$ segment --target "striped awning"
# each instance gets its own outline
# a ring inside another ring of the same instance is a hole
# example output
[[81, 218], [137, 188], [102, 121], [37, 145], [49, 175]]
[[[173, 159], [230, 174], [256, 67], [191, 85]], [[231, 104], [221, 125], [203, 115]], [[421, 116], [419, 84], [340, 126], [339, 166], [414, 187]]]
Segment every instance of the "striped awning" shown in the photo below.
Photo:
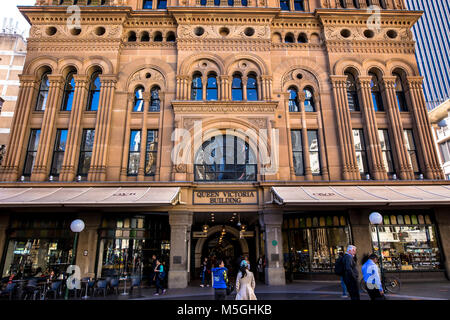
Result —
[[69, 187], [49, 188], [32, 187], [28, 188], [24, 187], [16, 188], [0, 188], [0, 207], [23, 206], [122, 206], [151, 206], [174, 205], [179, 204], [180, 188], [176, 187], [98, 187], [73, 188]]
[[413, 185], [409, 186], [322, 186], [272, 187], [272, 202], [281, 205], [315, 204], [352, 205], [377, 204], [450, 204], [450, 185]]

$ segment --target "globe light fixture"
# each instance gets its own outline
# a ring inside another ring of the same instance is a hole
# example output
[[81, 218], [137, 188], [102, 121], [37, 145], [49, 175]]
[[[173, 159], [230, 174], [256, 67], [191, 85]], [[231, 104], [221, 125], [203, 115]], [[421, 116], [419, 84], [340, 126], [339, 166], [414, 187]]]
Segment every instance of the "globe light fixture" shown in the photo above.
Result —
[[75, 233], [78, 233], [83, 231], [85, 227], [85, 223], [80, 219], [73, 220], [70, 226], [71, 231]]
[[382, 224], [382, 219], [383, 219], [381, 214], [377, 212], [372, 212], [369, 216], [370, 223], [376, 225]]

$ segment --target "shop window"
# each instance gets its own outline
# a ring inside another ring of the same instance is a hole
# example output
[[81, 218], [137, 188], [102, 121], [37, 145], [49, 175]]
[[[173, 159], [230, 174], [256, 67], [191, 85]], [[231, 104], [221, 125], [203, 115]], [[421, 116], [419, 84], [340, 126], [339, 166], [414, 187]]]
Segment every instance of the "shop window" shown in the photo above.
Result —
[[388, 130], [386, 129], [380, 129], [378, 130], [383, 160], [384, 165], [388, 175], [390, 175], [394, 174], [394, 168], [392, 152], [389, 137]]
[[356, 157], [357, 163], [361, 176], [364, 176], [369, 173], [369, 169], [368, 164], [366, 147], [364, 138], [364, 134], [363, 129], [353, 129], [353, 138]]
[[193, 76], [192, 82], [191, 93], [191, 100], [194, 100], [199, 101], [203, 99], [203, 94], [202, 77], [200, 73], [195, 73]]
[[305, 174], [304, 169], [304, 159], [302, 139], [302, 134], [301, 130], [291, 130], [292, 151], [293, 153], [293, 162], [295, 173], [298, 177]]
[[97, 111], [99, 106], [100, 91], [101, 87], [100, 76], [100, 72], [95, 72], [91, 77], [89, 92], [88, 104], [87, 105], [87, 111]]
[[305, 99], [304, 104], [305, 112], [315, 112], [315, 104], [314, 100], [313, 91], [311, 88], [308, 87], [304, 89]]
[[207, 93], [206, 99], [209, 100], [218, 100], [218, 91], [217, 78], [215, 74], [210, 74], [208, 77], [207, 82], [207, 86], [206, 91], [207, 89], [206, 95]]
[[233, 75], [232, 86], [232, 100], [235, 101], [242, 101], [243, 99], [243, 88], [241, 75], [238, 73], [237, 73]]
[[158, 145], [158, 131], [156, 130], [148, 130], [147, 133], [146, 153], [145, 164], [145, 169], [144, 171], [145, 175], [150, 176], [155, 174], [156, 170], [157, 155]]
[[32, 172], [36, 158], [39, 142], [41, 130], [39, 129], [31, 129], [30, 135], [28, 143], [23, 172], [24, 177], [25, 176], [30, 176]]
[[170, 260], [170, 227], [167, 215], [155, 213], [150, 216], [141, 215], [122, 217], [105, 217], [102, 222], [102, 226], [99, 230], [100, 235], [98, 257], [98, 264], [96, 267], [96, 273], [98, 277], [109, 277], [121, 276], [125, 273], [133, 277], [139, 277], [145, 282], [151, 274], [151, 258], [155, 254], [168, 271]]
[[250, 101], [257, 101], [258, 99], [257, 81], [256, 76], [251, 74], [252, 75], [248, 75], [247, 82], [247, 100]]
[[321, 174], [321, 170], [320, 159], [319, 149], [318, 130], [307, 130], [308, 144], [309, 151], [310, 163], [311, 170], [313, 175], [319, 175]]
[[360, 111], [359, 99], [358, 98], [356, 82], [355, 78], [353, 74], [349, 72], [344, 73], [347, 77], [346, 86], [347, 84], [347, 94], [348, 106], [350, 111]]
[[371, 76], [371, 85], [370, 83], [371, 89], [372, 99], [374, 110], [375, 111], [384, 111], [384, 107], [380, 90], [379, 85], [379, 81], [378, 77], [375, 73], [371, 72], [369, 72], [369, 76]]
[[247, 142], [235, 136], [230, 135], [214, 136], [203, 143], [201, 148], [197, 152], [194, 165], [195, 177], [195, 181], [255, 181], [257, 169], [255, 154]]
[[73, 237], [74, 233], [70, 232], [70, 224], [73, 219], [41, 216], [39, 220], [24, 216], [13, 218], [8, 232], [9, 234], [9, 240], [6, 247], [6, 253], [3, 268], [2, 277], [6, 277], [14, 273], [16, 274], [15, 279], [25, 279], [36, 275], [39, 271], [44, 275], [48, 275], [52, 270], [55, 274], [55, 278], [59, 278], [65, 272], [72, 259], [72, 255]]
[[67, 77], [66, 80], [64, 92], [63, 103], [61, 107], [62, 112], [63, 111], [71, 111], [73, 102], [75, 87], [74, 72], [70, 72]]
[[[383, 267], [388, 271], [418, 271], [439, 270], [443, 267], [441, 253], [437, 237], [436, 227], [433, 223], [429, 214], [414, 214], [410, 215], [406, 214], [384, 214], [384, 225], [378, 228], [383, 259]], [[371, 230], [374, 250], [378, 250], [378, 244], [376, 232], [376, 227], [372, 227]]]
[[143, 110], [144, 104], [144, 100], [143, 96], [144, 92], [144, 88], [140, 86], [135, 89], [135, 94], [134, 101], [133, 112], [142, 112]]
[[[334, 263], [340, 252], [344, 253], [346, 248], [351, 242], [350, 230], [345, 217], [334, 215], [335, 216], [290, 217], [285, 215], [285, 220], [290, 222], [283, 224], [283, 237], [287, 243], [283, 250], [286, 272], [292, 274], [294, 278], [301, 273], [313, 273], [318, 272], [333, 273]], [[342, 217], [344, 220], [344, 224], [340, 224]]]
[[128, 165], [128, 169], [127, 171], [129, 176], [137, 176], [138, 174], [140, 160], [141, 138], [141, 130], [131, 130], [129, 148]]
[[300, 111], [299, 107], [298, 94], [298, 89], [294, 86], [291, 87], [290, 86], [288, 90], [289, 94], [289, 111], [292, 112], [298, 112]]
[[290, 0], [280, 0], [280, 6], [281, 10], [288, 11], [290, 10], [290, 8], [289, 4]]
[[150, 99], [149, 112], [159, 112], [160, 110], [160, 103], [161, 105], [160, 98], [160, 90], [159, 86], [153, 86], [150, 92]]
[[48, 76], [51, 72], [47, 72], [45, 73], [44, 73], [41, 79], [40, 87], [39, 88], [38, 97], [35, 109], [37, 111], [44, 111], [46, 107], [49, 89], [50, 85], [49, 81]]
[[95, 131], [94, 129], [84, 129], [83, 131], [81, 144], [80, 151], [79, 161], [77, 175], [83, 176], [87, 176], [89, 170], [92, 157], [93, 147], [94, 143]]
[[56, 139], [54, 147], [52, 162], [50, 173], [50, 175], [57, 176], [59, 176], [60, 172], [63, 162], [66, 146], [67, 140], [67, 134], [68, 130], [66, 129], [57, 129], [56, 135]]
[[420, 174], [420, 169], [417, 154], [416, 147], [415, 143], [412, 129], [406, 129], [402, 132], [404, 133], [404, 138], [406, 142], [407, 152], [408, 150], [409, 161], [415, 174], [417, 175]]

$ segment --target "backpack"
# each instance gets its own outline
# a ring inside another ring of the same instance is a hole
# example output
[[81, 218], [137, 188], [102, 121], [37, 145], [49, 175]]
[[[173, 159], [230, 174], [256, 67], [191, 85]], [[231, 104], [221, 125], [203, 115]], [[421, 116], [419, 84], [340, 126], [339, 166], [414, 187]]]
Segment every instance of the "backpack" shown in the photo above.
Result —
[[342, 256], [341, 256], [336, 260], [335, 264], [334, 269], [336, 275], [343, 276], [345, 271], [344, 261], [344, 257]]
[[165, 278], [165, 274], [164, 267], [161, 265], [159, 276], [160, 280], [163, 280]]

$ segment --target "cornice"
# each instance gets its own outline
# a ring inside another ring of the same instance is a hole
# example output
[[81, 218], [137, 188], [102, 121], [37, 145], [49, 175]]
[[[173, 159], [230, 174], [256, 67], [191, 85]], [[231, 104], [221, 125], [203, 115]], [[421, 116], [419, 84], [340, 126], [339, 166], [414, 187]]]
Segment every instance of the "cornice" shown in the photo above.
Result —
[[172, 101], [172, 106], [176, 114], [200, 114], [223, 113], [227, 114], [232, 113], [273, 113], [277, 109], [278, 103], [272, 101], [268, 102], [262, 101], [249, 102], [241, 101], [208, 101], [204, 102], [202, 101]]
[[368, 40], [354, 41], [328, 40], [326, 42], [326, 46], [329, 52], [342, 53], [342, 52], [365, 53], [392, 53], [415, 54], [415, 42], [413, 41], [394, 42], [386, 41], [372, 41]]
[[267, 39], [221, 39], [219, 42], [218, 39], [180, 39], [180, 37], [177, 41], [177, 47], [179, 50], [198, 51], [270, 51], [271, 47], [271, 41]]

